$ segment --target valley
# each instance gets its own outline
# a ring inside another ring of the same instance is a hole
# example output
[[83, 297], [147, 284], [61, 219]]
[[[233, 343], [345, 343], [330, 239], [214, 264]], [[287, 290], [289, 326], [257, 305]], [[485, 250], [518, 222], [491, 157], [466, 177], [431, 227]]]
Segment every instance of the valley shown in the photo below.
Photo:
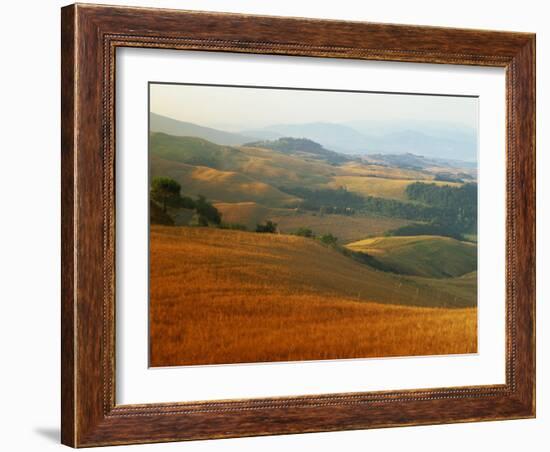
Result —
[[[151, 365], [155, 366], [471, 353], [477, 351], [477, 188], [475, 167], [466, 162], [425, 157], [411, 153], [352, 155], [336, 152], [312, 140], [268, 133], [258, 139], [253, 130], [228, 136], [223, 132], [186, 123], [182, 126], [164, 121], [161, 130], [150, 132], [149, 153], [151, 189], [150, 270]], [[200, 136], [171, 135], [181, 129]]]

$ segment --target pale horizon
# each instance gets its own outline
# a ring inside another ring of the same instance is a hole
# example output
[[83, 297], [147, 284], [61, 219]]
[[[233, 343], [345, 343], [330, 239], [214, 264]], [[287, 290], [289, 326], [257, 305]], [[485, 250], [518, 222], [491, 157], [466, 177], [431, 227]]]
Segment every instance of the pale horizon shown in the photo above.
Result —
[[[233, 132], [249, 129], [263, 128], [278, 124], [326, 123], [343, 124], [356, 121], [383, 122], [406, 122], [412, 125], [422, 123], [445, 124], [477, 131], [478, 125], [478, 97], [439, 96], [416, 94], [328, 91], [275, 88], [241, 87], [232, 87], [212, 85], [189, 85], [150, 83], [150, 111], [157, 114], [177, 120]], [[192, 108], [185, 107], [192, 104]]]

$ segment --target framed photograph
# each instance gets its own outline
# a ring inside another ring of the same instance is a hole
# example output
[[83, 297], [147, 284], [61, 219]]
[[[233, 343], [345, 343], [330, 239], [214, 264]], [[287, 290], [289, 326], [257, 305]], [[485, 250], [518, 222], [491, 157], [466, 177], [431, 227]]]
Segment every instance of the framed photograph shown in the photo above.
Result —
[[535, 38], [534, 34], [75, 4], [62, 9], [62, 443], [78, 447], [524, 418], [535, 417]]

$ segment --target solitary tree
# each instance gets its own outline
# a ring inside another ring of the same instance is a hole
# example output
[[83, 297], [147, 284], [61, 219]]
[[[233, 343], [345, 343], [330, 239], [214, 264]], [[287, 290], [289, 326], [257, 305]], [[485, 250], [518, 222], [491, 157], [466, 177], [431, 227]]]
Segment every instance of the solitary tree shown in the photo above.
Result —
[[181, 188], [180, 184], [171, 178], [163, 177], [156, 177], [152, 180], [150, 194], [151, 199], [161, 205], [165, 214], [169, 205], [174, 206], [178, 205], [181, 198], [180, 195]]

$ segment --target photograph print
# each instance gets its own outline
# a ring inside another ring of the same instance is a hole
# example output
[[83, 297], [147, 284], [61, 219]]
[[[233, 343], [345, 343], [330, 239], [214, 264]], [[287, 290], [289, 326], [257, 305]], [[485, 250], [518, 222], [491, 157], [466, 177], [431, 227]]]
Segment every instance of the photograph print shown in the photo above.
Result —
[[477, 353], [477, 320], [478, 97], [244, 86], [149, 83], [149, 365], [153, 367], [466, 354]]

